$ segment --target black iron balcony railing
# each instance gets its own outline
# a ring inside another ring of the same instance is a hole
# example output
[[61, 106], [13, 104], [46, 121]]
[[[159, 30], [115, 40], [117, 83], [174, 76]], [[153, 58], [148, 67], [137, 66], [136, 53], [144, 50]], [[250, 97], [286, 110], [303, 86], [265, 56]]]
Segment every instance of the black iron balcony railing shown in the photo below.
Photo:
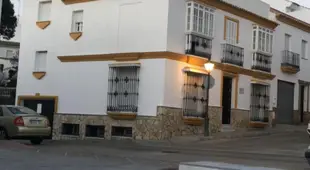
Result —
[[227, 63], [243, 67], [244, 59], [244, 49], [240, 47], [234, 45], [228, 44], [222, 44], [222, 55], [221, 62], [223, 63]]
[[282, 55], [282, 61], [281, 66], [287, 66], [295, 68], [299, 70], [300, 68], [300, 55], [297, 53], [292, 52], [287, 50], [284, 50]]
[[262, 54], [258, 52], [254, 52], [253, 54], [252, 63], [252, 69], [254, 70], [258, 70], [267, 72], [271, 72], [272, 57], [264, 54]]
[[186, 46], [185, 53], [188, 54], [194, 55], [207, 58], [209, 59], [211, 58], [212, 50], [212, 40], [211, 38], [207, 38], [202, 36], [199, 36], [195, 34], [186, 34]]

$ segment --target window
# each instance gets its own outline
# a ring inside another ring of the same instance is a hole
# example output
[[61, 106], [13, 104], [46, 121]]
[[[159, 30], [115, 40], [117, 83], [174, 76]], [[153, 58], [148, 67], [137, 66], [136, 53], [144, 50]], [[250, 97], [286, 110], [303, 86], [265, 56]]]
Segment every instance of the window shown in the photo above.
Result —
[[77, 11], [75, 11], [73, 12], [72, 21], [72, 32], [83, 32], [83, 11], [81, 10]]
[[188, 2], [187, 4], [186, 17], [187, 31], [191, 32], [195, 32], [203, 35], [211, 37], [213, 36], [214, 24], [214, 9], [212, 9], [206, 6], [199, 4], [195, 2]]
[[35, 113], [35, 111], [30, 109], [26, 107], [16, 106], [8, 106], [7, 108], [12, 114], [17, 115], [22, 115], [26, 114], [31, 115], [38, 115], [36, 111]]
[[224, 38], [228, 44], [232, 44], [233, 45], [238, 43], [239, 39], [239, 21], [228, 17], [225, 17], [224, 30]]
[[301, 57], [304, 59], [308, 59], [308, 55], [307, 57], [308, 53], [307, 48], [307, 43], [308, 45], [307, 41], [303, 40], [302, 41], [301, 49], [302, 47], [301, 52]]
[[205, 113], [205, 108], [207, 100], [206, 91], [206, 86], [205, 81], [207, 76], [201, 74], [190, 72], [185, 72], [185, 80], [183, 92], [183, 116], [192, 117], [203, 117]]
[[50, 19], [51, 7], [51, 3], [53, 2], [49, 1], [42, 1], [40, 2], [39, 3], [39, 9], [38, 20], [41, 21], [49, 21]]
[[251, 87], [251, 103], [250, 107], [251, 111], [251, 121], [268, 122], [269, 112], [269, 104], [270, 98], [269, 100], [270, 87], [267, 85], [256, 84], [252, 84]]
[[109, 78], [108, 101], [107, 111], [110, 112], [126, 112], [137, 113], [138, 109], [138, 96], [139, 86], [138, 88], [139, 82], [139, 65], [131, 64], [133, 65], [114, 65], [110, 66]]
[[285, 40], [284, 44], [285, 42], [284, 46], [285, 44], [285, 49], [286, 51], [290, 51], [291, 49], [290, 39], [291, 41], [291, 35], [287, 34], [285, 34]]
[[93, 125], [86, 125], [86, 132], [85, 136], [88, 137], [93, 137], [104, 138], [105, 130], [105, 126]]
[[132, 137], [132, 127], [122, 127], [112, 126], [112, 129], [111, 136], [126, 137]]
[[252, 34], [253, 40], [252, 44], [253, 46], [253, 50], [259, 51], [271, 54], [272, 53], [273, 35], [273, 31], [269, 29], [265, 28], [255, 25], [254, 24], [253, 31], [253, 36]]
[[67, 123], [63, 123], [62, 126], [62, 134], [64, 135], [68, 135], [79, 136], [79, 126], [80, 128], [79, 124], [73, 124]]
[[34, 71], [46, 71], [47, 59], [47, 51], [38, 51], [40, 52], [36, 52], [35, 61], [35, 66]]

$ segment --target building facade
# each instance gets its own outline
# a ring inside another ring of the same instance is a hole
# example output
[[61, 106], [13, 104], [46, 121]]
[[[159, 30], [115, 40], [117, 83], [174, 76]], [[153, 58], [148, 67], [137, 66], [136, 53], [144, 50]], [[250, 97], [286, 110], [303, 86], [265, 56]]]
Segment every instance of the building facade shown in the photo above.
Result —
[[[294, 123], [294, 110], [298, 109], [296, 93], [300, 88], [294, 85], [293, 104], [291, 122], [286, 119], [278, 119], [283, 116], [279, 111], [278, 75], [281, 80], [297, 83], [299, 79], [305, 82], [310, 79], [306, 73], [306, 64], [301, 64], [298, 72], [287, 74], [282, 71], [282, 51], [286, 49], [278, 43], [283, 41], [283, 31], [301, 37], [308, 42], [307, 32], [277, 20], [269, 4], [259, 1], [248, 3], [241, 0], [227, 0], [223, 1], [213, 0], [188, 1], [172, 0], [122, 0], [118, 1], [86, 0], [64, 0], [42, 1], [30, 0], [23, 4], [23, 25], [30, 25], [22, 28], [21, 45], [21, 55], [20, 60], [17, 93], [17, 104], [26, 106], [48, 116], [53, 123], [53, 139], [84, 139], [88, 137], [99, 137], [110, 138], [114, 136], [131, 137], [135, 139], [168, 139], [175, 136], [201, 134], [204, 130], [204, 117], [208, 101], [209, 131], [213, 134], [221, 131], [252, 127], [266, 127], [274, 117], [271, 113], [276, 112], [275, 117], [278, 123]], [[215, 68], [211, 73], [212, 86], [209, 91], [209, 100], [207, 100], [207, 73], [202, 66], [209, 61], [215, 64]], [[286, 50], [288, 54], [284, 64], [296, 64], [292, 50], [297, 50], [297, 45], [292, 49]], [[287, 65], [286, 69], [295, 68], [295, 65]], [[309, 51], [304, 55], [309, 57]], [[308, 93], [305, 87], [304, 94]]]

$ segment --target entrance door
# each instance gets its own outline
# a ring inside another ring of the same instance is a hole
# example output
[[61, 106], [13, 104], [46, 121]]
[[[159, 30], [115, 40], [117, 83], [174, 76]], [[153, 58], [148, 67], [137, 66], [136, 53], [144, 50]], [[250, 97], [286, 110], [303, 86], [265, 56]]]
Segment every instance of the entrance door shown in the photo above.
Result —
[[232, 79], [233, 78], [224, 76], [223, 79], [223, 85], [222, 102], [222, 108], [223, 106], [222, 115], [222, 124], [230, 124], [231, 122], [231, 106], [232, 88]]
[[278, 99], [277, 106], [278, 104], [276, 119], [277, 123], [282, 124], [291, 124], [293, 123], [294, 101], [294, 84], [292, 83], [279, 80], [278, 81]]
[[[25, 99], [23, 102], [25, 107], [27, 107], [35, 111], [37, 111], [42, 115], [46, 116], [48, 119], [50, 123], [52, 130], [53, 128], [53, 122], [55, 110], [55, 100], [29, 100]], [[52, 138], [52, 133], [51, 136], [48, 138]]]
[[299, 104], [300, 118], [300, 120], [301, 124], [304, 120], [303, 121], [304, 117], [303, 119], [304, 113], [304, 91], [305, 87], [304, 85], [300, 85], [300, 89], [299, 100]]

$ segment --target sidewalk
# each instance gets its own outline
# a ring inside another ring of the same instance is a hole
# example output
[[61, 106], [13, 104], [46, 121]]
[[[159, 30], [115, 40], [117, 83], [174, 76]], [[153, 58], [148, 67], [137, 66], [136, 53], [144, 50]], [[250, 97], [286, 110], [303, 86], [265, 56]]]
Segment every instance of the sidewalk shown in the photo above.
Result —
[[242, 129], [230, 132], [222, 132], [215, 134], [216, 135], [206, 137], [202, 135], [190, 136], [183, 136], [173, 137], [171, 140], [153, 141], [137, 140], [134, 142], [144, 145], [166, 145], [164, 146], [186, 145], [194, 143], [210, 143], [214, 142], [225, 141], [235, 139], [246, 138], [250, 138], [264, 136], [272, 135], [291, 132], [305, 132], [306, 135], [306, 132], [307, 126], [305, 125], [276, 125], [278, 126], [272, 128], [258, 129]]
[[[290, 143], [290, 145], [294, 145], [296, 138], [303, 137], [302, 140], [307, 142], [308, 139], [306, 131], [306, 126], [301, 126], [279, 125], [278, 127], [263, 130], [253, 129], [230, 132], [224, 132], [211, 137], [197, 136], [187, 136], [175, 137], [170, 140], [153, 141], [145, 140], [107, 140], [103, 139], [99, 140], [86, 140], [82, 141], [78, 140], [70, 141], [47, 141], [46, 144], [50, 143], [55, 146], [80, 147], [86, 148], [90, 147], [101, 148], [115, 148], [127, 150], [148, 151], [146, 152], [157, 151], [167, 153], [188, 153], [199, 154], [202, 152], [215, 152], [219, 154], [224, 153], [234, 153], [247, 154], [252, 153], [273, 155], [280, 154], [284, 156], [300, 155], [302, 151], [295, 149], [288, 150], [288, 148], [279, 146], [278, 141], [283, 142]], [[294, 136], [294, 132], [298, 132], [298, 136]], [[292, 140], [286, 138], [293, 138], [292, 141], [282, 141], [285, 140]], [[306, 148], [308, 146], [303, 146], [302, 149]], [[272, 138], [273, 142], [269, 140]], [[285, 136], [287, 132], [288, 136]], [[263, 143], [256, 141], [262, 141]], [[72, 146], [73, 143], [76, 146]], [[264, 138], [268, 136], [271, 137]]]

